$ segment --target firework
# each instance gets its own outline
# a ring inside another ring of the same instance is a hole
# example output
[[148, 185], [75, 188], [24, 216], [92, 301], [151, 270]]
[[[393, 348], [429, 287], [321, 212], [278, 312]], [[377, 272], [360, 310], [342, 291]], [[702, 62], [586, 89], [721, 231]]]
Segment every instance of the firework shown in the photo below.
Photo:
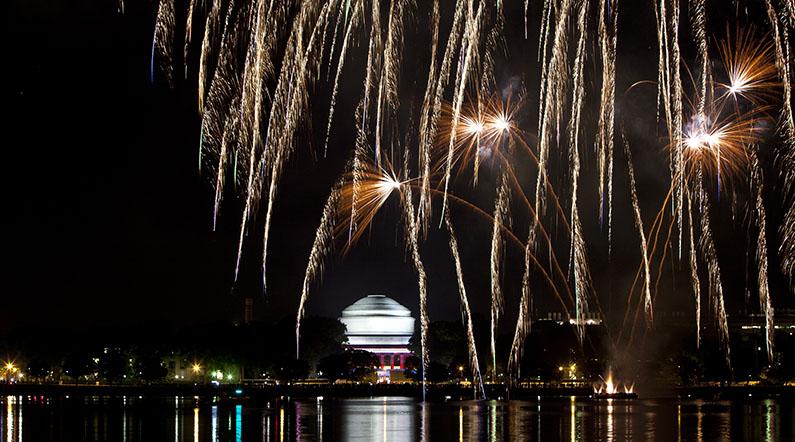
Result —
[[[450, 204], [458, 204], [486, 220], [491, 228], [491, 364], [496, 367], [496, 330], [510, 295], [502, 286], [505, 247], [512, 243], [525, 253], [518, 316], [508, 361], [509, 377], [518, 376], [522, 347], [530, 329], [534, 279], [541, 278], [583, 338], [585, 318], [590, 306], [599, 309], [599, 299], [592, 283], [587, 254], [595, 245], [584, 238], [588, 227], [582, 171], [594, 170], [600, 227], [607, 222], [607, 257], [613, 252], [614, 170], [627, 166], [633, 217], [642, 252], [635, 282], [642, 284], [641, 301], [634, 302], [635, 283], [629, 292], [625, 321], [635, 306], [633, 329], [642, 308], [649, 325], [653, 318], [652, 270], [657, 266], [659, 283], [677, 226], [680, 258], [685, 238], [689, 239], [689, 271], [696, 303], [697, 346], [700, 342], [701, 293], [696, 249], [703, 255], [711, 304], [728, 360], [728, 334], [717, 248], [711, 228], [711, 204], [729, 204], [734, 212], [741, 186], [731, 186], [732, 198], [720, 201], [721, 186], [749, 181], [759, 230], [756, 253], [760, 308], [766, 316], [767, 350], [772, 353], [772, 302], [767, 283], [768, 261], [761, 164], [752, 145], [763, 144], [772, 109], [780, 110], [783, 191], [789, 196], [795, 177], [795, 120], [791, 108], [790, 34], [795, 17], [792, 3], [761, 0], [769, 18], [770, 36], [741, 29], [716, 46], [724, 71], [711, 66], [705, 0], [687, 2], [698, 66], [691, 90], [683, 84], [681, 70], [688, 66], [680, 51], [680, 0], [654, 0], [657, 40], [657, 119], [665, 125], [671, 187], [650, 227], [644, 227], [629, 140], [623, 138], [627, 164], [615, 163], [618, 3], [614, 0], [544, 0], [541, 6], [538, 55], [540, 66], [537, 143], [530, 141], [508, 87], [501, 90], [498, 50], [505, 49], [503, 1], [457, 0], [446, 6], [439, 1], [293, 0], [213, 1], [211, 7], [193, 0], [184, 1], [184, 28], [178, 23], [175, 0], [158, 1], [150, 75], [170, 85], [187, 77], [192, 50], [198, 53], [199, 168], [211, 172], [215, 190], [211, 224], [215, 230], [225, 196], [233, 189], [241, 194], [242, 206], [235, 269], [236, 282], [250, 229], [262, 228], [262, 288], [267, 288], [268, 245], [283, 173], [311, 125], [315, 83], [325, 77], [329, 87], [328, 118], [321, 124], [324, 157], [334, 129], [355, 129], [350, 163], [327, 199], [309, 256], [296, 323], [296, 345], [312, 284], [319, 279], [335, 241], [345, 239], [343, 253], [355, 245], [393, 194], [400, 195], [404, 238], [418, 276], [423, 372], [427, 369], [427, 275], [419, 250], [429, 231], [433, 196], [442, 199], [438, 213], [449, 235], [472, 368], [482, 395], [469, 302], [459, 256], [462, 252], [450, 220]], [[429, 70], [416, 94], [408, 81], [404, 45], [420, 43], [415, 35], [429, 35], [430, 58], [419, 62]], [[791, 276], [795, 268], [795, 207], [789, 197], [779, 246], [784, 272]], [[340, 89], [347, 92], [351, 84], [358, 89], [348, 118], [337, 106]], [[478, 192], [496, 192], [494, 211], [481, 209], [474, 201]], [[718, 202], [710, 202], [705, 182], [717, 180]], [[518, 239], [510, 218], [528, 230], [526, 241]], [[591, 60], [602, 70], [590, 81], [587, 66]], [[398, 174], [391, 165], [397, 150], [403, 155]], [[354, 57], [364, 60], [364, 70], [347, 66]], [[585, 142], [594, 143], [594, 158], [581, 151]], [[428, 32], [412, 32], [413, 23], [428, 23]], [[527, 39], [528, 1], [524, 2], [524, 35]], [[569, 260], [567, 273], [558, 262], [566, 252]], [[184, 75], [174, 75], [174, 64], [184, 64]], [[467, 191], [454, 178], [466, 176]], [[200, 45], [196, 30], [205, 25]], [[177, 32], [184, 32], [184, 41], [174, 41]], [[530, 160], [538, 169], [518, 165]], [[586, 123], [595, 112], [595, 126]]]
[[757, 106], [763, 106], [772, 99], [774, 99], [781, 86], [776, 77], [778, 72], [776, 68], [774, 53], [774, 46], [767, 40], [757, 38], [753, 30], [747, 31], [740, 29], [733, 40], [730, 35], [719, 47], [721, 58], [727, 74], [728, 82], [718, 84], [724, 91], [724, 97], [730, 97], [737, 100], [742, 98]]
[[[470, 70], [479, 37], [480, 29], [480, 19], [483, 9], [483, 3], [480, 3], [478, 9], [476, 17], [472, 15], [470, 6], [466, 22], [463, 45], [466, 49], [464, 59], [457, 72], [457, 80], [455, 86], [452, 121], [448, 149], [444, 180], [444, 189], [445, 195], [448, 193], [453, 161], [453, 155], [456, 139], [457, 127], [459, 123], [461, 109], [464, 99], [465, 87]], [[444, 215], [447, 205], [447, 197], [445, 196], [442, 207], [442, 214]]]

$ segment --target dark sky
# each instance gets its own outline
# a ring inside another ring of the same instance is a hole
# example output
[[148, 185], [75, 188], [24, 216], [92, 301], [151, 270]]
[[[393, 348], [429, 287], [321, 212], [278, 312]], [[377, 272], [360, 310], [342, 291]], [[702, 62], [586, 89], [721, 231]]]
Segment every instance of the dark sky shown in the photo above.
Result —
[[[244, 295], [255, 297], [257, 318], [275, 319], [294, 314], [306, 261], [325, 197], [343, 167], [352, 139], [352, 114], [360, 89], [364, 52], [360, 46], [346, 70], [355, 79], [342, 85], [337, 117], [341, 129], [332, 136], [331, 156], [318, 159], [327, 111], [328, 84], [318, 84], [312, 125], [286, 172], [276, 207], [268, 277], [270, 290], [264, 298], [259, 289], [260, 234], [252, 234], [244, 257], [240, 283], [233, 285], [232, 274], [240, 214], [240, 198], [225, 201], [218, 231], [211, 231], [212, 177], [198, 172], [197, 161], [199, 126], [194, 73], [171, 89], [148, 78], [156, 1], [127, 2], [125, 15], [119, 14], [113, 0], [13, 0], [3, 20], [4, 49], [2, 77], [3, 117], [2, 230], [2, 300], [0, 330], [31, 324], [81, 324], [129, 322], [161, 319], [188, 322], [239, 318]], [[668, 184], [668, 168], [654, 117], [654, 85], [624, 97], [623, 92], [635, 81], [656, 79], [656, 48], [653, 13], [647, 2], [624, 1], [620, 18], [618, 108], [632, 139], [645, 222], [649, 222]], [[416, 275], [405, 257], [397, 204], [392, 198], [370, 232], [346, 258], [336, 254], [310, 304], [309, 314], [336, 315], [340, 309], [366, 293], [387, 293], [417, 312]], [[597, 291], [606, 308], [619, 308], [639, 258], [637, 238], [630, 214], [623, 155], [617, 157], [613, 257], [607, 261], [606, 232], [597, 225], [593, 155], [588, 149], [583, 181], [583, 215]], [[524, 82], [528, 90], [528, 109], [520, 115], [528, 132], [534, 131], [538, 93], [537, 30], [540, 11], [535, 1], [530, 14], [530, 40], [522, 40], [521, 1], [507, 1], [506, 39], [509, 55], [498, 60], [499, 87]], [[457, 213], [467, 283], [475, 310], [487, 315], [489, 226], [464, 213]], [[444, 234], [434, 230], [422, 250], [429, 272], [431, 318], [451, 319], [458, 316], [457, 290]], [[737, 220], [735, 228], [719, 227], [718, 238], [728, 295], [736, 308], [743, 306], [746, 224]], [[664, 273], [660, 305], [689, 310], [689, 283], [681, 269]], [[509, 321], [513, 318], [521, 273], [520, 252], [509, 249], [506, 279]], [[719, 33], [734, 17], [733, 8], [712, 7], [710, 27]], [[422, 90], [427, 73], [404, 70], [401, 86]], [[427, 60], [427, 43], [406, 45], [406, 60]], [[777, 300], [787, 290], [771, 255], [773, 282]], [[473, 191], [470, 196], [490, 212], [492, 193]], [[539, 287], [539, 309], [555, 307], [543, 287]], [[732, 216], [726, 203], [716, 210], [715, 218]], [[588, 126], [598, 119], [592, 106], [584, 118]], [[590, 59], [587, 68], [593, 78], [599, 64]], [[771, 224], [776, 226], [777, 208], [771, 207]], [[483, 174], [492, 180], [497, 174], [487, 169]], [[693, 51], [684, 44], [685, 60]], [[774, 185], [769, 199], [777, 198]]]

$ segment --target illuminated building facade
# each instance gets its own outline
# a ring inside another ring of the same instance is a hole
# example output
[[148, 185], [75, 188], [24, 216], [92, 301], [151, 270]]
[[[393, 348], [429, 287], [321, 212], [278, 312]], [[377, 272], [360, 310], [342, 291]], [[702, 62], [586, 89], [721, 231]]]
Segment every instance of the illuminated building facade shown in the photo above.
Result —
[[409, 341], [414, 332], [414, 320], [410, 310], [396, 301], [384, 295], [375, 295], [371, 294], [355, 302], [343, 310], [339, 319], [346, 327], [346, 335], [348, 339], [347, 347], [351, 349], [368, 351], [378, 356], [382, 370], [404, 369], [407, 356], [412, 354], [408, 347]]

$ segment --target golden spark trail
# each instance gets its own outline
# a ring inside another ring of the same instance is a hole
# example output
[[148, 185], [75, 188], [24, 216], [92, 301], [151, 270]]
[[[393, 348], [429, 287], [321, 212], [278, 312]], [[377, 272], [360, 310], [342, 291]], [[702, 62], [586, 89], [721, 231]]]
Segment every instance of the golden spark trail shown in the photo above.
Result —
[[[240, 123], [239, 117], [239, 113], [233, 111], [228, 113], [223, 135], [222, 137], [217, 169], [212, 224], [213, 231], [216, 230], [218, 216], [225, 187], [227, 165], [230, 154], [229, 144], [235, 142], [230, 139], [237, 130]], [[234, 109], [237, 101], [233, 101], [231, 108]], [[233, 173], [232, 179], [233, 183], [237, 178]], [[234, 147], [231, 151], [235, 151]]]
[[644, 308], [646, 315], [647, 324], [651, 325], [653, 321], [653, 309], [651, 293], [651, 275], [648, 254], [647, 242], [643, 225], [637, 193], [634, 169], [631, 152], [626, 136], [624, 136], [624, 151], [627, 158], [627, 166], [629, 178], [629, 182], [632, 204], [635, 220], [635, 224], [638, 229], [639, 235], [641, 242], [641, 252], [644, 269]]
[[476, 387], [476, 393], [480, 392], [480, 398], [485, 399], [485, 391], [479, 365], [479, 361], [476, 348], [470, 310], [465, 286], [463, 278], [463, 272], [459, 254], [459, 249], [453, 227], [450, 218], [449, 209], [444, 215], [444, 219], [449, 235], [449, 243], [455, 266], [458, 286], [462, 311], [462, 319], [467, 331], [467, 339], [470, 361], [469, 361], [473, 376], [473, 383]]
[[689, 246], [690, 252], [689, 260], [691, 284], [693, 288], [695, 305], [696, 335], [696, 348], [700, 348], [701, 338], [701, 293], [696, 251], [696, 246], [694, 238], [692, 198], [688, 189], [686, 187], [688, 207]]
[[612, 249], [612, 179], [614, 138], [615, 104], [616, 48], [617, 41], [618, 1], [613, 0], [609, 11], [605, 0], [600, 0], [598, 25], [599, 45], [601, 51], [602, 65], [602, 81], [597, 139], [597, 152], [599, 176], [599, 215], [600, 225], [603, 221], [605, 193], [605, 181], [607, 181], [608, 189], [608, 256]]
[[163, 74], [164, 73], [168, 86], [173, 86], [173, 52], [175, 25], [175, 9], [174, 0], [161, 0], [159, 4], [154, 33], [150, 65], [150, 82], [154, 84], [155, 78], [155, 61], [164, 60]]
[[[340, 26], [344, 26], [343, 17], [345, 14], [344, 12], [345, 8], [339, 8], [337, 13], [337, 17], [332, 33], [332, 39], [328, 55], [326, 76], [325, 79], [328, 83], [332, 70], [332, 63], [338, 39]], [[342, 29], [345, 29], [347, 34], [347, 25]]]
[[710, 296], [713, 306], [721, 344], [724, 348], [727, 366], [731, 367], [728, 322], [725, 307], [719, 266], [710, 224], [709, 203], [703, 184], [703, 175], [702, 168], [698, 164], [696, 174], [696, 180], [695, 195], [700, 214], [701, 239], [700, 244], [707, 266]]
[[349, 235], [348, 242], [350, 245], [351, 239], [351, 233], [356, 227], [354, 223], [357, 215], [357, 208], [358, 194], [360, 190], [361, 171], [364, 164], [367, 140], [368, 116], [368, 111], [373, 81], [372, 77], [375, 73], [378, 54], [376, 54], [376, 48], [380, 46], [380, 15], [378, 2], [373, 2], [371, 11], [372, 17], [372, 22], [368, 47], [367, 64], [364, 85], [364, 93], [358, 108], [356, 117], [357, 135], [354, 154], [353, 173], [353, 197], [351, 207], [351, 223], [349, 227]]
[[504, 295], [501, 288], [501, 262], [504, 258], [504, 242], [501, 235], [501, 227], [509, 224], [510, 191], [508, 186], [507, 177], [503, 174], [501, 178], [495, 203], [490, 261], [491, 279], [491, 332], [492, 382], [496, 382], [497, 367], [496, 362], [496, 341], [497, 327], [499, 320], [504, 308]]
[[[455, 86], [453, 110], [450, 137], [448, 146], [447, 163], [444, 180], [444, 191], [446, 196], [449, 189], [449, 182], [451, 177], [453, 154], [456, 141], [456, 135], [460, 117], [461, 109], [463, 103], [466, 84], [474, 53], [477, 49], [480, 32], [480, 19], [483, 9], [483, 3], [479, 4], [477, 14], [473, 16], [471, 11], [472, 5], [472, 0], [470, 0], [468, 16], [466, 22], [466, 30], [461, 48], [465, 48], [465, 53], [463, 64], [459, 65], [457, 73], [457, 81]], [[444, 215], [447, 207], [447, 197], [443, 197], [442, 214]]]
[[[422, 148], [426, 153], [421, 158], [430, 158], [430, 151], [436, 138], [438, 121], [442, 110], [443, 93], [448, 84], [456, 48], [464, 27], [464, 10], [463, 3], [468, 0], [457, 0], [452, 25], [440, 68], [434, 98], [433, 111]], [[430, 187], [430, 175], [425, 175], [423, 179], [420, 199], [419, 216], [423, 230], [427, 230], [431, 214]], [[434, 38], [438, 38], [438, 23], [434, 31]]]
[[698, 95], [698, 102], [697, 113], [701, 115], [705, 114], [708, 77], [709, 60], [706, 27], [706, 19], [705, 0], [693, 0], [690, 5], [691, 25], [693, 29], [693, 33], [698, 46], [699, 57], [702, 69], [700, 75], [699, 81], [700, 91]]
[[[268, 201], [263, 238], [262, 261], [262, 287], [265, 294], [267, 286], [266, 269], [268, 245], [272, 215], [278, 183], [280, 179], [284, 164], [289, 158], [294, 148], [295, 133], [299, 124], [300, 116], [306, 113], [309, 105], [306, 93], [313, 79], [319, 70], [320, 60], [318, 54], [322, 40], [321, 33], [325, 23], [329, 18], [331, 7], [330, 3], [324, 4], [320, 11], [315, 11], [316, 7], [310, 3], [303, 3], [297, 21], [298, 27], [291, 37], [292, 45], [288, 41], [288, 47], [295, 47], [294, 53], [299, 57], [295, 66], [293, 66], [294, 72], [282, 72], [290, 77], [290, 85], [284, 108], [285, 113], [281, 114], [276, 106], [271, 110], [268, 132], [279, 122], [283, 121], [284, 127], [279, 130], [274, 138], [277, 142], [269, 146], [275, 153], [275, 160], [272, 164], [270, 174], [271, 179], [268, 195]], [[304, 26], [317, 14], [317, 18], [306, 46], [303, 46], [303, 34]], [[270, 134], [266, 137], [270, 139]]]
[[188, 9], [187, 13], [185, 34], [183, 55], [184, 71], [184, 75], [187, 80], [188, 67], [189, 50], [192, 38], [192, 33], [194, 10], [196, 0], [190, 0]]
[[341, 198], [340, 191], [340, 182], [333, 187], [333, 188], [325, 204], [319, 227], [316, 232], [314, 241], [311, 249], [303, 283], [299, 305], [296, 318], [296, 359], [300, 359], [300, 331], [301, 321], [304, 315], [306, 303], [308, 299], [311, 285], [317, 279], [322, 278], [326, 256], [329, 254], [333, 246], [334, 232], [338, 207]]
[[755, 193], [755, 205], [758, 233], [757, 250], [756, 250], [758, 269], [758, 284], [760, 312], [765, 316], [765, 325], [766, 347], [768, 363], [773, 363], [773, 352], [775, 328], [774, 323], [774, 315], [768, 283], [768, 267], [766, 233], [766, 213], [763, 198], [763, 178], [758, 156], [755, 145], [750, 147], [749, 152], [751, 163], [751, 180]]
[[383, 52], [383, 65], [379, 83], [375, 132], [375, 150], [376, 164], [381, 165], [381, 144], [383, 120], [382, 114], [385, 102], [391, 112], [395, 111], [399, 105], [398, 89], [399, 69], [401, 62], [401, 58], [403, 43], [404, 12], [406, 7], [406, 0], [392, 0], [390, 4], [386, 43]]
[[540, 113], [541, 119], [539, 141], [538, 172], [536, 184], [535, 205], [536, 217], [542, 217], [544, 213], [546, 194], [545, 190], [547, 185], [547, 159], [549, 154], [552, 126], [558, 125], [562, 117], [567, 78], [567, 53], [568, 47], [567, 40], [569, 16], [572, 8], [571, 0], [562, 0], [556, 22], [554, 41], [552, 48], [552, 56], [546, 69], [546, 75], [542, 75], [542, 97], [546, 98], [540, 102]]
[[679, 43], [679, 19], [680, 15], [679, 0], [672, 0], [673, 8], [671, 15], [672, 28], [671, 31], [671, 65], [669, 69], [673, 68], [673, 85], [672, 89], [673, 113], [673, 123], [674, 133], [673, 140], [676, 147], [675, 157], [677, 173], [673, 178], [678, 175], [679, 179], [675, 186], [676, 221], [679, 228], [679, 251], [681, 257], [681, 248], [683, 232], [683, 205], [684, 175], [683, 171], [685, 166], [683, 149], [681, 144], [683, 121], [682, 82], [681, 77], [681, 59]]
[[[221, 5], [222, 1], [214, 1], [210, 12], [207, 18], [205, 25], [204, 37], [202, 43], [199, 63], [198, 86], [198, 111], [201, 116], [204, 112], [204, 103], [206, 96], [206, 84], [208, 77], [209, 62], [210, 54], [214, 45], [215, 30], [219, 24]], [[225, 23], [221, 41], [226, 41], [225, 33], [231, 13], [231, 8], [234, 2], [230, 1], [230, 11], [224, 18]]]
[[[334, 81], [332, 89], [326, 135], [324, 146], [324, 158], [327, 153], [329, 140], [332, 127], [334, 112], [336, 106], [337, 96], [339, 88], [339, 84], [351, 37], [354, 31], [354, 25], [358, 23], [358, 19], [362, 6], [363, 0], [357, 0], [355, 5], [343, 39], [343, 43], [340, 52]], [[334, 43], [332, 43], [332, 54], [333, 48]]]
[[[422, 228], [427, 228], [431, 210], [430, 186], [431, 148], [435, 135], [437, 114], [438, 110], [432, 110], [431, 106], [436, 78], [436, 62], [439, 37], [439, 0], [434, 0], [431, 18], [433, 24], [432, 31], [431, 56], [427, 83], [422, 106], [419, 127], [419, 141], [418, 146], [419, 168], [421, 172], [421, 184], [417, 222]], [[436, 102], [440, 109], [441, 104], [439, 96]]]
[[[766, 9], [770, 23], [775, 46], [776, 64], [782, 84], [783, 92], [782, 115], [781, 120], [783, 143], [781, 156], [783, 160], [784, 169], [782, 173], [786, 193], [791, 194], [795, 177], [795, 127], [795, 117], [792, 110], [791, 82], [789, 58], [789, 44], [786, 24], [781, 23], [781, 31], [777, 12], [770, 0], [765, 0]], [[790, 196], [782, 224], [779, 230], [782, 239], [778, 250], [782, 260], [782, 270], [792, 280], [795, 275], [795, 199]]]
[[524, 270], [522, 280], [522, 289], [517, 322], [509, 356], [508, 365], [508, 374], [509, 380], [512, 384], [519, 379], [521, 362], [525, 341], [531, 330], [531, 311], [533, 299], [530, 281], [531, 273], [531, 268], [530, 263], [533, 258], [533, 254], [535, 250], [535, 235], [537, 219], [533, 221], [529, 231], [528, 238], [524, 250]]
[[[532, 264], [541, 274], [550, 289], [560, 303], [561, 307], [566, 315], [569, 314], [566, 303], [559, 291], [552, 278], [541, 263], [531, 254], [526, 254], [527, 263], [528, 268]], [[493, 217], [488, 213], [479, 207], [449, 192], [448, 196], [452, 202], [459, 204], [486, 220], [489, 224], [493, 224]], [[502, 233], [514, 244], [523, 250], [526, 250], [526, 246], [507, 226], [501, 226]], [[431, 193], [441, 198], [444, 194], [441, 190], [431, 189]], [[567, 290], [568, 300], [573, 302], [573, 298]]]
[[570, 221], [571, 231], [570, 266], [573, 270], [575, 293], [575, 314], [577, 335], [581, 345], [584, 338], [587, 309], [587, 295], [590, 288], [584, 240], [582, 234], [577, 203], [578, 197], [578, 186], [580, 170], [580, 154], [579, 150], [580, 120], [585, 92], [583, 84], [585, 57], [585, 50], [587, 30], [588, 3], [584, 2], [580, 7], [578, 21], [578, 28], [579, 36], [574, 67], [574, 82], [572, 102], [572, 116], [570, 120], [569, 160], [571, 171], [571, 186], [572, 196]]
[[427, 348], [428, 340], [428, 335], [429, 319], [427, 307], [427, 279], [423, 263], [420, 256], [419, 249], [419, 239], [420, 231], [412, 202], [412, 194], [410, 186], [406, 186], [401, 200], [404, 210], [404, 220], [406, 228], [406, 235], [410, 246], [411, 258], [418, 275], [419, 298], [420, 320], [421, 354], [422, 366], [422, 393], [423, 401], [425, 400], [427, 371], [429, 363], [429, 357]]

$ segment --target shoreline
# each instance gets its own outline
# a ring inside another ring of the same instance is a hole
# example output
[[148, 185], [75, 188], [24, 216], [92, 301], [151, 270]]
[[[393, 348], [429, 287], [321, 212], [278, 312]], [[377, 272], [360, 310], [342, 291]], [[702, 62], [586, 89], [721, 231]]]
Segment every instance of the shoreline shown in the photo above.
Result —
[[[40, 395], [61, 397], [76, 396], [128, 396], [155, 397], [190, 396], [223, 400], [270, 399], [282, 397], [315, 397], [322, 396], [346, 398], [382, 396], [422, 397], [421, 387], [416, 384], [384, 384], [280, 385], [267, 385], [225, 384], [217, 386], [206, 384], [199, 385], [187, 384], [49, 384], [16, 383], [12, 384], [0, 384], [0, 395], [5, 396], [27, 395], [32, 396]], [[640, 398], [667, 398], [708, 399], [715, 400], [754, 397], [772, 398], [781, 396], [795, 397], [795, 386], [775, 385], [728, 385], [724, 386], [703, 386], [673, 387], [668, 395], [644, 396], [641, 391]], [[585, 387], [555, 387], [513, 388], [509, 392], [505, 384], [486, 384], [486, 394], [489, 399], [505, 400], [510, 399], [522, 400], [542, 398], [554, 398], [571, 397], [596, 399], [592, 389]], [[428, 385], [425, 397], [434, 400], [473, 400], [473, 391], [470, 386], [448, 385]]]

